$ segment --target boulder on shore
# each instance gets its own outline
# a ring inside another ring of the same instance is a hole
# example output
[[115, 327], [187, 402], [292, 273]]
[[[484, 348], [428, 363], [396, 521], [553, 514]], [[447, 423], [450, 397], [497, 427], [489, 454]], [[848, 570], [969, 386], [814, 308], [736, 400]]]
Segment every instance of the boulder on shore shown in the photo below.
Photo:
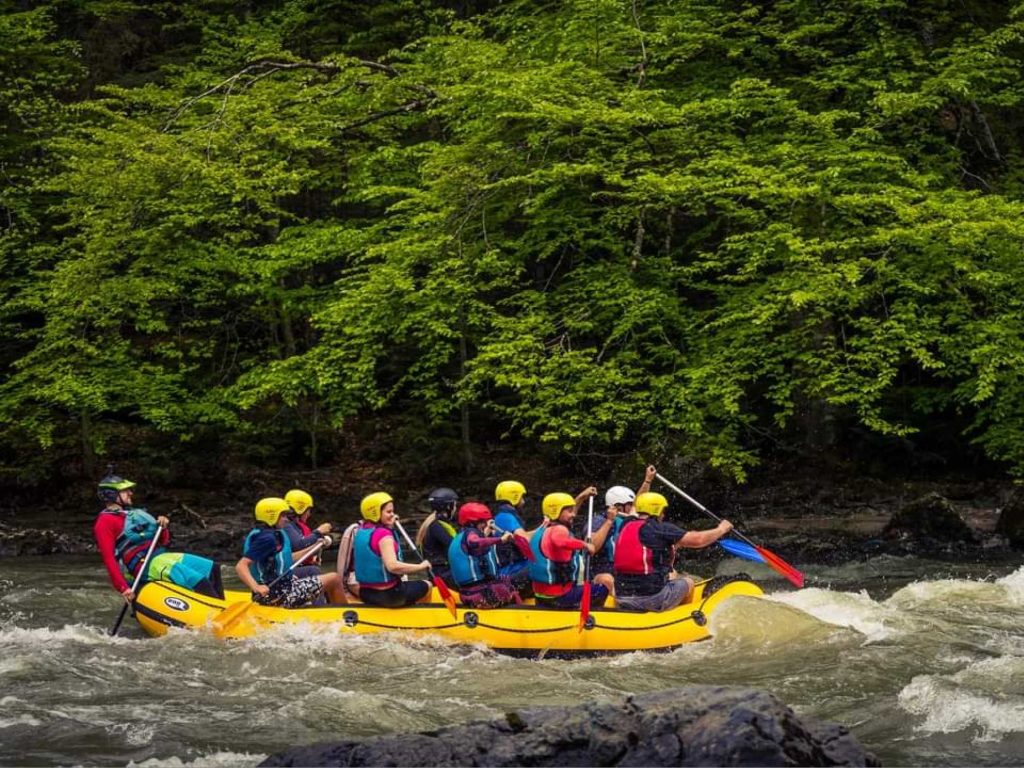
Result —
[[929, 539], [942, 542], [960, 542], [975, 543], [976, 536], [954, 505], [939, 493], [931, 492], [905, 505], [894, 514], [883, 531], [883, 535], [893, 537], [908, 537], [918, 539]]
[[1024, 550], [1024, 488], [1017, 488], [1001, 511], [996, 526], [996, 532], [1006, 538], [1011, 546]]
[[449, 727], [424, 733], [386, 735], [361, 741], [349, 740], [293, 748], [265, 759], [262, 766], [701, 766], [720, 765], [789, 766], [876, 766], [881, 764], [842, 726], [799, 715], [772, 694], [761, 690], [736, 687], [694, 686], [626, 697], [612, 703], [592, 703], [575, 707], [537, 707], [507, 713], [504, 718]]

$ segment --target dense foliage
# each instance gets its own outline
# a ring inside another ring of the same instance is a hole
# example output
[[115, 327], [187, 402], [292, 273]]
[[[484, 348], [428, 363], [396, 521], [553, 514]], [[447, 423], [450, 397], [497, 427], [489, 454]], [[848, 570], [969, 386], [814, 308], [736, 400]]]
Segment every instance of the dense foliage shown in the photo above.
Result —
[[293, 0], [265, 3], [51, 0], [30, 8], [0, 0], [1, 291], [0, 459], [10, 478], [44, 478], [59, 465], [134, 452], [178, 455], [201, 446], [257, 459], [328, 460], [353, 430], [369, 430], [406, 461], [470, 464], [478, 447], [506, 439], [575, 453], [693, 455], [739, 477], [770, 450], [841, 455], [866, 434], [937, 446], [971, 442], [1018, 474], [1024, 472], [1024, 203], [1024, 77], [1024, 4], [973, 0], [583, 0], [492, 2]]

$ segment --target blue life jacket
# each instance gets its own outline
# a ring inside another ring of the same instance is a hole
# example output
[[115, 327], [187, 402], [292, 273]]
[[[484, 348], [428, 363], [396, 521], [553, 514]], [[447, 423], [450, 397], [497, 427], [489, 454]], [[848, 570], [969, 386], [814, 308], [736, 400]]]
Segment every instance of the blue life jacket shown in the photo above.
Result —
[[[496, 554], [499, 568], [520, 562], [526, 559], [511, 541], [510, 542], [497, 544], [494, 549]], [[515, 518], [517, 525], [514, 527], [501, 529], [513, 534], [517, 528], [524, 528], [516, 506], [504, 501], [497, 505], [494, 515], [496, 522], [499, 515], [508, 514]]]
[[281, 529], [269, 529], [265, 527], [256, 527], [250, 531], [245, 540], [243, 547], [243, 556], [250, 557], [251, 543], [256, 536], [269, 530], [273, 531], [278, 542], [279, 547], [274, 555], [261, 561], [254, 561], [249, 564], [250, 573], [258, 584], [269, 585], [273, 580], [286, 573], [292, 567], [292, 547], [287, 536]]
[[[143, 560], [154, 537], [158, 535], [159, 527], [155, 518], [148, 513], [144, 508], [132, 508], [124, 511], [124, 526], [122, 532], [115, 541], [115, 555], [127, 574], [133, 576]], [[164, 551], [160, 546], [154, 550], [154, 556]]]
[[459, 587], [467, 587], [475, 585], [489, 578], [493, 579], [497, 574], [498, 562], [495, 550], [496, 546], [489, 547], [483, 554], [474, 556], [468, 551], [467, 532], [477, 529], [467, 527], [458, 533], [449, 546], [448, 553], [448, 562], [452, 578]]
[[[619, 536], [624, 524], [637, 518], [618, 515], [612, 523], [612, 527], [608, 534], [602, 547], [595, 555], [593, 559], [594, 565], [606, 563], [610, 565], [614, 562], [614, 558]], [[600, 527], [595, 520], [595, 525], [594, 530]]]
[[529, 572], [531, 580], [539, 583], [553, 585], [563, 585], [575, 583], [579, 572], [580, 560], [579, 551], [575, 552], [568, 562], [556, 562], [544, 555], [541, 549], [541, 543], [552, 529], [553, 525], [549, 525], [534, 533], [529, 545], [535, 556], [535, 560], [529, 564]]
[[[382, 558], [372, 550], [370, 545], [373, 534], [378, 528], [385, 527], [378, 524], [358, 528], [355, 534], [353, 544], [354, 569], [357, 582], [362, 586], [381, 587], [389, 587], [397, 584], [400, 579], [385, 568]], [[402, 555], [401, 546], [397, 537], [393, 537], [395, 546], [397, 560], [402, 561]]]

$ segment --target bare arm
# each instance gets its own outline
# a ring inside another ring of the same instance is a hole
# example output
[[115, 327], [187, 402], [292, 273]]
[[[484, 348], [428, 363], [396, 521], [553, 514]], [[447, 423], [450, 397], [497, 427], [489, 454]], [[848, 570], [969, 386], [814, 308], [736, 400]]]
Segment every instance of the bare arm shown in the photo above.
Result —
[[600, 550], [603, 546], [607, 538], [613, 527], [614, 521], [618, 513], [613, 507], [607, 511], [605, 520], [599, 528], [593, 532], [591, 540], [595, 551]]
[[656, 469], [655, 465], [648, 465], [645, 471], [645, 476], [644, 480], [636, 492], [638, 496], [643, 493], [649, 492], [651, 484], [656, 475]]
[[724, 520], [715, 528], [702, 531], [689, 531], [677, 542], [676, 546], [681, 547], [698, 549], [706, 547], [714, 543], [727, 534], [732, 530], [733, 526], [730, 521]]
[[[294, 563], [300, 560], [315, 547], [319, 545], [320, 539], [317, 539], [317, 542], [303, 549], [292, 552], [292, 562]], [[324, 549], [332, 543], [333, 543], [330, 537], [326, 537], [327, 542], [324, 546]]]
[[580, 492], [574, 499], [576, 512], [578, 512], [585, 502], [590, 498], [597, 495], [597, 488], [594, 486], [589, 486]]
[[253, 577], [250, 570], [250, 566], [253, 562], [250, 558], [243, 556], [237, 563], [235, 567], [236, 572], [244, 584], [253, 592], [263, 595], [269, 594], [269, 588], [265, 585], [259, 584]]
[[389, 572], [395, 575], [406, 575], [428, 570], [431, 567], [429, 561], [425, 560], [415, 564], [405, 563], [399, 560], [396, 555], [394, 539], [389, 537], [380, 539], [380, 550], [381, 556], [385, 569]]

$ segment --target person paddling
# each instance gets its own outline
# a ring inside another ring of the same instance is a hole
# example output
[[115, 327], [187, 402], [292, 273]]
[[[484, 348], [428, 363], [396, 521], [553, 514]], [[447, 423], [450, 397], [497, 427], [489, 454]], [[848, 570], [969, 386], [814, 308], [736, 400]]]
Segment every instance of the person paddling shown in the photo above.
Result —
[[[529, 541], [534, 532], [526, 532], [523, 519], [526, 503], [527, 489], [520, 481], [506, 480], [498, 483], [495, 490], [495, 499], [497, 503], [494, 515], [494, 523], [497, 530], [510, 533]], [[510, 540], [497, 545], [496, 554], [498, 565], [497, 575], [509, 578], [521, 596], [527, 597], [531, 594], [532, 588], [529, 570], [530, 562], [520, 550]]]
[[[332, 524], [324, 523], [313, 529], [308, 523], [314, 504], [312, 496], [306, 492], [299, 489], [292, 489], [287, 492], [284, 498], [289, 506], [286, 523], [283, 529], [289, 540], [293, 552], [298, 552], [314, 545], [332, 532]], [[294, 568], [294, 575], [298, 577], [317, 576], [321, 573], [320, 565], [321, 553], [320, 551], [304, 564]], [[312, 603], [318, 605], [326, 604], [326, 595], [323, 594]]]
[[487, 506], [478, 502], [468, 502], [458, 509], [458, 521], [461, 529], [449, 545], [448, 556], [451, 577], [459, 589], [462, 604], [474, 608], [497, 607], [513, 603], [521, 604], [521, 598], [508, 577], [498, 575], [496, 545], [509, 542], [514, 534], [506, 532], [499, 536], [494, 536], [495, 528], [491, 513]]
[[360, 504], [360, 511], [363, 521], [355, 533], [352, 545], [355, 577], [359, 585], [359, 597], [365, 604], [387, 607], [398, 607], [412, 604], [427, 597], [430, 592], [430, 583], [422, 580], [404, 581], [401, 577], [412, 574], [429, 572], [431, 565], [430, 561], [425, 559], [416, 564], [403, 562], [401, 545], [393, 530], [397, 521], [392, 497], [387, 492], [374, 492], [365, 497]]
[[[112, 585], [128, 604], [132, 602], [133, 592], [128, 580], [164, 580], [209, 596], [223, 598], [224, 594], [219, 566], [212, 560], [187, 553], [166, 551], [166, 546], [170, 543], [169, 521], [166, 516], [153, 517], [143, 508], [135, 507], [133, 502], [135, 483], [109, 472], [98, 484], [98, 497], [105, 505], [95, 520], [93, 531], [95, 540]], [[153, 538], [159, 533], [159, 538], [144, 575], [139, 572]]]
[[[291, 565], [302, 558], [312, 547], [294, 551], [284, 529], [288, 522], [289, 504], [283, 498], [267, 497], [257, 503], [254, 510], [256, 525], [247, 535], [243, 545], [243, 555], [236, 564], [237, 575], [251, 591], [256, 602], [291, 608], [313, 603], [324, 591], [332, 604], [343, 604], [347, 602], [341, 586], [341, 580], [336, 573], [299, 576]], [[332, 543], [329, 536], [323, 536], [327, 547]]]
[[450, 488], [443, 487], [432, 490], [427, 498], [432, 512], [424, 521], [417, 532], [415, 540], [417, 545], [425, 558], [431, 561], [433, 572], [443, 579], [449, 578], [450, 568], [448, 558], [449, 547], [458, 532], [455, 523], [456, 510], [459, 499], [457, 492]]
[[[551, 493], [543, 498], [542, 509], [545, 521], [530, 541], [536, 559], [529, 564], [529, 571], [538, 605], [566, 609], [579, 608], [584, 592], [583, 585], [576, 583], [581, 570], [580, 552], [585, 551], [592, 556], [611, 527], [617, 513], [611, 509], [593, 541], [588, 543], [571, 535], [571, 525], [582, 502], [597, 492], [592, 486], [575, 498], [564, 492]], [[594, 583], [591, 592], [591, 606], [602, 607], [609, 594], [606, 585]], [[595, 545], [599, 533], [602, 539]]]
[[639, 518], [625, 524], [619, 534], [613, 562], [615, 579], [616, 605], [624, 609], [659, 612], [672, 609], [688, 599], [694, 587], [692, 579], [677, 574], [672, 567], [677, 548], [701, 548], [709, 546], [732, 530], [732, 524], [724, 519], [716, 528], [702, 531], [686, 531], [662, 519], [669, 502], [662, 494], [648, 492], [639, 495], [635, 503]]
[[[651, 483], [657, 474], [656, 467], [651, 465], [646, 468], [644, 480], [636, 492], [626, 486], [618, 485], [608, 488], [605, 494], [605, 511], [600, 518], [595, 518], [591, 534], [597, 550], [591, 561], [590, 568], [594, 583], [603, 585], [615, 596], [613, 566], [615, 549], [620, 531], [626, 523], [637, 518], [635, 507], [635, 499], [639, 495], [649, 491]], [[612, 526], [605, 537], [599, 538], [598, 532], [610, 515], [611, 510], [615, 511], [612, 521]], [[580, 527], [579, 537], [585, 539], [588, 534], [585, 520]]]

